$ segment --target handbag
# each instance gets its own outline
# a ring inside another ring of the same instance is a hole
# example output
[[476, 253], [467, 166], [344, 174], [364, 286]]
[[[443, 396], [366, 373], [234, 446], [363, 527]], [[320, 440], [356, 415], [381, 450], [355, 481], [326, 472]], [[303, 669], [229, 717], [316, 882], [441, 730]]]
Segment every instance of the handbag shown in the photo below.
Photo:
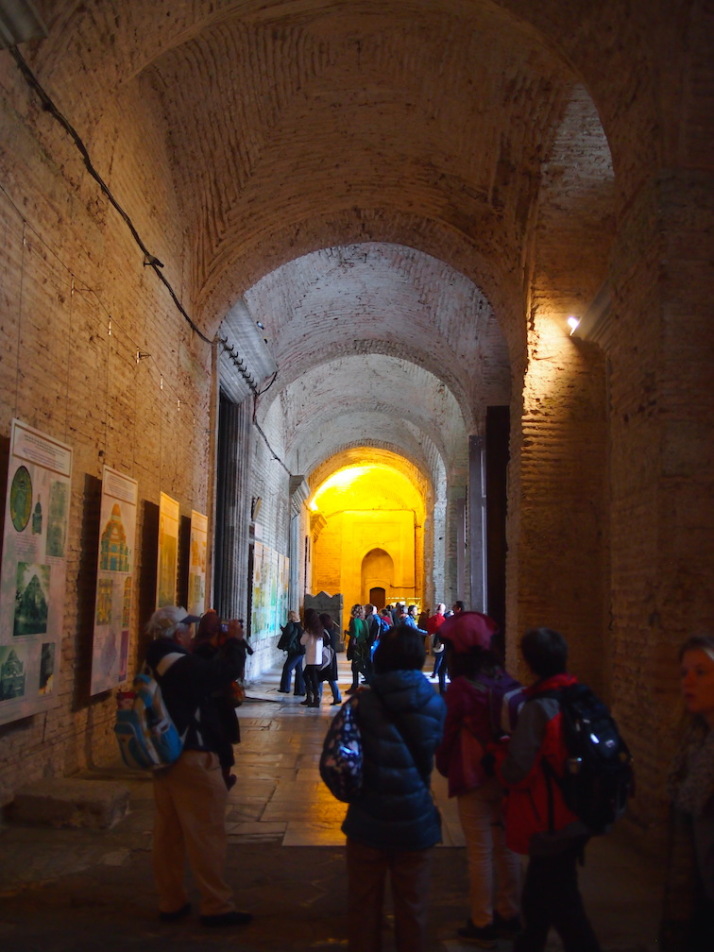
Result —
[[358, 696], [355, 695], [342, 705], [332, 721], [325, 738], [319, 764], [320, 776], [334, 797], [340, 801], [349, 803], [357, 799], [361, 794], [363, 782], [363, 755], [362, 742], [356, 715]]
[[322, 671], [323, 670], [328, 667], [331, 663], [335, 655], [334, 649], [328, 645], [323, 644], [322, 653], [322, 659], [320, 667]]
[[245, 688], [241, 681], [235, 680], [230, 685], [228, 691], [229, 698], [235, 708], [242, 705], [245, 699]]

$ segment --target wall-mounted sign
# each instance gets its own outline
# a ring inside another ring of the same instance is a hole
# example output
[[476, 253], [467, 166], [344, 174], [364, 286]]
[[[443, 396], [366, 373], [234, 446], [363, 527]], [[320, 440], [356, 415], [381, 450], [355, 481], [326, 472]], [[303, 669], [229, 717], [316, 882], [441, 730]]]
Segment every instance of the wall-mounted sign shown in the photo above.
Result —
[[190, 614], [199, 616], [206, 611], [206, 580], [208, 524], [207, 516], [192, 510], [191, 518], [188, 599], [187, 609]]
[[134, 582], [135, 538], [138, 491], [137, 481], [105, 466], [103, 473], [93, 646], [90, 694], [93, 695], [112, 688], [126, 680], [127, 674], [132, 598]]
[[289, 559], [263, 543], [256, 542], [254, 549], [251, 636], [256, 639], [267, 636], [273, 636], [287, 620], [289, 584]]
[[12, 423], [2, 559], [0, 570], [0, 724], [48, 709], [57, 703], [58, 679], [64, 616], [68, 526], [71, 490], [72, 448], [16, 419]]
[[176, 604], [176, 594], [178, 559], [179, 521], [179, 502], [162, 492], [160, 496], [159, 518], [158, 559], [157, 596], [156, 601], [156, 608]]

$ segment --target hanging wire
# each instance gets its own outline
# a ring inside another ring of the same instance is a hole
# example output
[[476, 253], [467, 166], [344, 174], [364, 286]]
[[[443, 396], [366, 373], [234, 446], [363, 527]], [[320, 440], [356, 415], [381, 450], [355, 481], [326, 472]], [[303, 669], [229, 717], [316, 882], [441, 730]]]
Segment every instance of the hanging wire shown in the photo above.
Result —
[[162, 272], [163, 264], [148, 248], [139, 234], [131, 218], [114, 196], [109, 187], [94, 165], [85, 144], [69, 120], [62, 114], [48, 94], [41, 85], [16, 46], [9, 50], [25, 80], [41, 100], [43, 108], [58, 122], [73, 141], [83, 159], [85, 167], [91, 176], [98, 184], [102, 192], [126, 224], [135, 242], [143, 253], [145, 266], [150, 266], [168, 292], [178, 310], [194, 332], [205, 342], [212, 345], [213, 341], [203, 333], [188, 314], [169, 281]]
[[[91, 177], [96, 181], [104, 195], [123, 220], [144, 257], [144, 265], [152, 269], [168, 292], [177, 309], [197, 336], [210, 345], [215, 344], [197, 326], [185, 309], [169, 281], [162, 272], [163, 264], [149, 249], [144, 242], [130, 217], [115, 197], [107, 184], [94, 165], [85, 144], [74, 127], [58, 108], [32, 71], [17, 47], [13, 46], [9, 50], [26, 82], [39, 98], [45, 111], [51, 115], [71, 138], [82, 157], [85, 166]], [[285, 463], [273, 450], [267, 437], [256, 420], [257, 406], [257, 398], [274, 384], [277, 373], [263, 390], [259, 391], [255, 380], [249, 373], [238, 356], [224, 338], [219, 340], [248, 384], [254, 395], [253, 424], [261, 436], [269, 450], [273, 459], [281, 465], [289, 475], [293, 475]]]

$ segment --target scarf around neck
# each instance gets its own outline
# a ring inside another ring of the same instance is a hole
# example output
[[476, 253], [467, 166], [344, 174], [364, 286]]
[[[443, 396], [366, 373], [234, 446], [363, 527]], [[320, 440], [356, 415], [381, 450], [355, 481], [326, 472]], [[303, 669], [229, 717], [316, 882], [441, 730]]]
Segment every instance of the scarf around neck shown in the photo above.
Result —
[[675, 758], [669, 775], [668, 792], [676, 807], [696, 817], [701, 816], [714, 796], [714, 732], [697, 719], [690, 727], [684, 737], [680, 748]]

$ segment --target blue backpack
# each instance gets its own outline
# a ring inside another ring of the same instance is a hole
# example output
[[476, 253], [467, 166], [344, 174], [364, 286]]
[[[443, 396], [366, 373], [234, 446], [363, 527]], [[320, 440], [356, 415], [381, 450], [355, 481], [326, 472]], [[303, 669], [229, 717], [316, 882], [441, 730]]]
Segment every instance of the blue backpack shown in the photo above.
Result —
[[[117, 711], [114, 729], [124, 764], [133, 769], [151, 770], [169, 766], [177, 760], [182, 752], [187, 731], [179, 733], [167, 709], [158, 683], [147, 666], [144, 672], [136, 676], [133, 682], [133, 703], [127, 708], [120, 706]], [[185, 655], [176, 651], [164, 656], [156, 667], [160, 676], [164, 675], [174, 662]], [[119, 695], [120, 704], [125, 695]]]

